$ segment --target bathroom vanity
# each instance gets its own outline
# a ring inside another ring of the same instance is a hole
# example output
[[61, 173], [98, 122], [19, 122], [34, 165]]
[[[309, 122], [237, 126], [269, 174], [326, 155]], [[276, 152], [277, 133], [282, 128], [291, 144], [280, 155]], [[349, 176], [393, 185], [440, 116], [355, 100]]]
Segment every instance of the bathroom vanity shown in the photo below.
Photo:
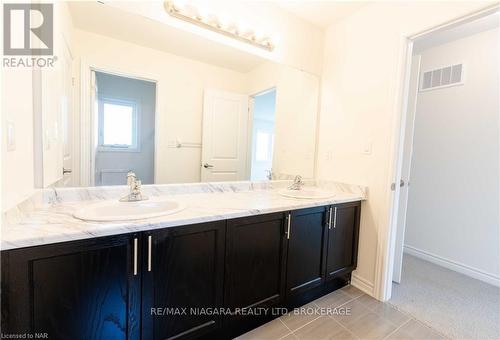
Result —
[[[272, 190], [254, 190], [246, 192], [192, 194], [175, 196], [174, 199], [204, 202], [225, 200], [234, 202], [231, 209], [225, 207], [225, 213], [204, 210], [203, 216], [197, 215], [194, 202], [183, 212], [144, 222], [135, 221], [122, 224], [85, 222], [66, 216], [66, 222], [80, 230], [87, 228], [87, 237], [77, 240], [36, 245], [36, 239], [30, 239], [32, 246], [16, 247], [2, 251], [2, 332], [7, 333], [48, 333], [50, 339], [157, 339], [232, 338], [280, 315], [287, 308], [299, 306], [347, 284], [352, 271], [356, 268], [360, 213], [362, 194], [337, 193], [334, 198], [310, 200], [285, 198]], [[115, 228], [110, 236], [99, 236], [99, 232], [110, 233], [106, 228]], [[131, 232], [117, 232], [128, 227], [136, 230]], [[51, 242], [57, 238], [41, 239], [37, 242]], [[56, 218], [53, 211], [44, 211], [45, 216], [50, 215]], [[3, 230], [4, 241], [8, 232]]]

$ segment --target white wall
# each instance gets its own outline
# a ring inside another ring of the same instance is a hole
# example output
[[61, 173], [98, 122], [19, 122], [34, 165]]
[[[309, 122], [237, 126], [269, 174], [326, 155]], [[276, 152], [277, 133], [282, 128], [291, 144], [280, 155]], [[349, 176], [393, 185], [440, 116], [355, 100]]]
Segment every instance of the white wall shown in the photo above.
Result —
[[[29, 68], [25, 69], [11, 68], [13, 69], [3, 68], [2, 73], [2, 179], [2, 212], [11, 208], [20, 202], [28, 198], [34, 191], [33, 134], [33, 111], [32, 88], [32, 70]], [[14, 123], [15, 132], [15, 149], [11, 151], [7, 151], [7, 139], [5, 134], [8, 122]]]
[[314, 178], [316, 142], [319, 90], [320, 84], [317, 77], [307, 72], [284, 66], [280, 68], [277, 90], [276, 105], [276, 136], [273, 163], [273, 168], [278, 174], [301, 175], [306, 178]]
[[[405, 48], [404, 38], [482, 8], [493, 3], [477, 2], [383, 2], [362, 7], [352, 15], [331, 26], [326, 30], [322, 88], [322, 105], [319, 126], [317, 173], [319, 178], [366, 185], [368, 189], [368, 201], [364, 203], [362, 209], [358, 268], [354, 274], [354, 280], [378, 297], [384, 297], [381, 290], [383, 277], [377, 275], [379, 269], [389, 265], [387, 256], [390, 212], [393, 153], [401, 107], [397, 99], [401, 89]], [[371, 144], [371, 153], [364, 154], [365, 146]]]
[[500, 178], [499, 159], [500, 155], [499, 142], [499, 92], [499, 29], [480, 33], [421, 52], [421, 72], [463, 62], [465, 79], [464, 85], [419, 92], [418, 95], [407, 216], [405, 243], [413, 251], [433, 254], [436, 258], [454, 262], [480, 274], [497, 279], [500, 285], [500, 243], [499, 198]]

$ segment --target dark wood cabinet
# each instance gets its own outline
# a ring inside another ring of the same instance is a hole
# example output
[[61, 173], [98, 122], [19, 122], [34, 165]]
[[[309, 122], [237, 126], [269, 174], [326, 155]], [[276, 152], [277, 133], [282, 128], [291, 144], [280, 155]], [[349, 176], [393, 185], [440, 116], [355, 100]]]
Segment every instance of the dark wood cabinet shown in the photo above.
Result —
[[[231, 309], [266, 308], [275, 306], [282, 302], [285, 296], [284, 284], [285, 280], [285, 250], [286, 242], [284, 227], [284, 217], [282, 213], [278, 213], [231, 220], [227, 223], [225, 291], [225, 306]], [[235, 336], [267, 319], [270, 315], [244, 317], [240, 315], [236, 315], [226, 320], [228, 336]]]
[[[233, 338], [277, 316], [275, 307], [294, 307], [309, 302], [346, 284], [350, 279], [350, 274], [356, 267], [361, 203], [349, 203], [267, 214], [215, 222], [176, 227], [3, 251], [1, 255], [1, 300], [3, 333], [47, 333], [49, 339], [155, 339]], [[246, 313], [258, 310], [263, 314]]]
[[287, 296], [292, 296], [303, 292], [321, 285], [324, 281], [324, 277], [326, 256], [326, 207], [318, 207], [316, 208], [304, 209], [292, 211], [287, 215], [287, 224], [290, 223], [290, 227], [287, 236], [288, 240], [287, 259], [286, 282]]
[[138, 247], [133, 246], [140, 241], [140, 235], [124, 235], [71, 242], [2, 252], [2, 333], [47, 333], [49, 339], [139, 339], [141, 323], [140, 318], [141, 284], [140, 263], [134, 268], [134, 258], [139, 259]]
[[223, 299], [224, 259], [225, 239], [225, 221], [164, 229], [157, 231], [144, 233], [143, 238], [143, 339], [190, 339], [213, 333], [221, 327], [222, 321], [221, 317], [210, 312], [211, 310], [222, 307]]
[[328, 244], [326, 272], [327, 280], [354, 270], [357, 264], [357, 255], [360, 212], [360, 202], [354, 202], [337, 205], [330, 207], [331, 218], [328, 231]]

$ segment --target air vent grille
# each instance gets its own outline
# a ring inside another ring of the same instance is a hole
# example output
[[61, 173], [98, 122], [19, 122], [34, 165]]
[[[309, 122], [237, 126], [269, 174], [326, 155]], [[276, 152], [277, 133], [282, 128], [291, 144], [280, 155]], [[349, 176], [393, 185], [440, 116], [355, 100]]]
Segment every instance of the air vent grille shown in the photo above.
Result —
[[433, 89], [459, 85], [463, 85], [463, 64], [457, 64], [437, 69], [426, 71], [422, 73], [420, 91], [425, 91]]

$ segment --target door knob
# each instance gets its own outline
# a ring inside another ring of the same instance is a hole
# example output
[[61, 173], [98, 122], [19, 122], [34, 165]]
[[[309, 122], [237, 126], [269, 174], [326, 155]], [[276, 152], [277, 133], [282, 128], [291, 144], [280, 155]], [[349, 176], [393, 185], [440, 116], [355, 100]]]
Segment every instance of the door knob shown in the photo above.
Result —
[[209, 168], [213, 168], [214, 166], [210, 164], [206, 163], [202, 166], [207, 169]]

